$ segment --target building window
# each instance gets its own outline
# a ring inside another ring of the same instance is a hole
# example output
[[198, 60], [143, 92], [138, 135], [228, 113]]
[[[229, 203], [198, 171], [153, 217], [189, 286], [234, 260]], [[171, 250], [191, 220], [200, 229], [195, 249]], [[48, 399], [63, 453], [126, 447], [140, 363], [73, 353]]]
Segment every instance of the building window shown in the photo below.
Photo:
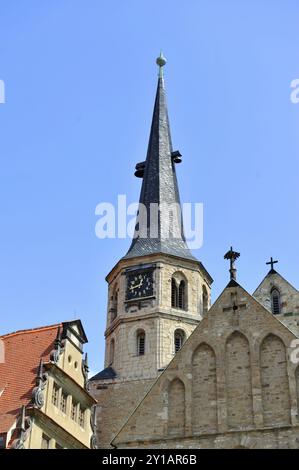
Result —
[[73, 421], [77, 421], [77, 407], [78, 403], [76, 401], [72, 400], [71, 409], [71, 418]]
[[41, 449], [49, 449], [50, 447], [50, 439], [47, 435], [43, 434], [42, 433], [42, 438]]
[[113, 338], [110, 343], [110, 350], [109, 352], [110, 356], [109, 360], [110, 358], [110, 365], [113, 364], [114, 360], [115, 348], [115, 341]]
[[79, 411], [78, 422], [81, 428], [84, 428], [85, 426], [85, 410], [83, 410], [80, 406]]
[[137, 355], [142, 356], [145, 354], [145, 332], [143, 331], [139, 331], [137, 335]]
[[65, 415], [66, 413], [67, 396], [62, 390], [60, 401], [60, 409]]
[[272, 313], [275, 315], [280, 314], [281, 312], [280, 293], [275, 287], [271, 292], [271, 303]]
[[187, 310], [187, 282], [183, 279], [181, 278], [183, 277], [179, 272], [175, 275], [177, 276], [172, 278], [171, 283], [171, 306], [174, 308], [178, 309]]
[[181, 309], [185, 310], [186, 308], [186, 303], [185, 299], [186, 295], [186, 284], [184, 280], [181, 280], [180, 285], [179, 283], [178, 301], [178, 308]]
[[171, 304], [173, 308], [177, 308], [178, 306], [178, 290], [176, 281], [173, 277], [171, 283]]
[[53, 384], [52, 395], [52, 402], [54, 406], [58, 407], [59, 399], [59, 388], [57, 384], [55, 383]]
[[113, 291], [113, 293], [111, 299], [111, 321], [115, 320], [116, 316], [117, 318], [118, 310], [118, 289], [117, 285], [116, 285]]
[[176, 330], [174, 334], [174, 345], [175, 353], [177, 353], [181, 348], [183, 344], [185, 336], [184, 332], [181, 330]]

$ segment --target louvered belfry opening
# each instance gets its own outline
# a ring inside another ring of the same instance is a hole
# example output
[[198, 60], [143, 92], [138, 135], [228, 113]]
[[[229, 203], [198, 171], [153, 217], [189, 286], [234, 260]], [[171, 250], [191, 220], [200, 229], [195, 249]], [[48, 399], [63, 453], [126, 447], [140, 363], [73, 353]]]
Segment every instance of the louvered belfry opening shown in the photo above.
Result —
[[177, 308], [178, 306], [178, 289], [176, 281], [173, 277], [171, 283], [172, 283], [171, 288], [171, 303], [173, 308]]
[[178, 308], [186, 310], [185, 309], [185, 304], [186, 304], [185, 300], [185, 296], [186, 294], [185, 289], [186, 285], [184, 280], [182, 280], [179, 285], [178, 302]]
[[186, 284], [185, 280], [178, 280], [173, 277], [171, 281], [171, 302], [172, 308], [180, 309], [185, 310], [187, 309], [186, 288]]

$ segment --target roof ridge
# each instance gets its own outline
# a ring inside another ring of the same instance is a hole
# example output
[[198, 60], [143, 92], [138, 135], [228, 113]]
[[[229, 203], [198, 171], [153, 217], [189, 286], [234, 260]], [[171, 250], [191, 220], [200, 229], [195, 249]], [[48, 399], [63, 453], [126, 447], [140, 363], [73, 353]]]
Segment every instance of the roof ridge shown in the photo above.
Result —
[[63, 323], [65, 323], [66, 322], [61, 322], [56, 324], [51, 325], [47, 325], [43, 327], [42, 326], [29, 329], [17, 330], [13, 332], [8, 333], [1, 335], [0, 336], [1, 339], [14, 336], [21, 334], [31, 333], [33, 332], [42, 331], [46, 330], [53, 329], [56, 327], [62, 326]]

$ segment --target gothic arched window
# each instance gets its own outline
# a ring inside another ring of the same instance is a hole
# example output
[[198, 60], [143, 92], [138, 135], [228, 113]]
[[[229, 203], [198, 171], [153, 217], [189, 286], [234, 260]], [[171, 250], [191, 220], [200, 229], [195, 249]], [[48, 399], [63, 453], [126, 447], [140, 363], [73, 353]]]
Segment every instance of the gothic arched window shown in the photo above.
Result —
[[187, 282], [182, 274], [178, 272], [174, 274], [171, 280], [171, 306], [174, 308], [178, 309], [187, 310]]
[[171, 290], [171, 304], [173, 308], [177, 308], [178, 306], [178, 289], [176, 281], [173, 277], [172, 279]]
[[142, 330], [140, 330], [137, 334], [137, 355], [141, 356], [145, 354], [145, 332]]
[[174, 337], [174, 350], [176, 354], [181, 348], [184, 342], [185, 338], [185, 334], [182, 330], [178, 329], [179, 330], [175, 330]]
[[111, 299], [111, 321], [112, 321], [117, 317], [118, 311], [118, 288], [116, 285], [113, 291]]
[[280, 295], [279, 291], [275, 288], [271, 290], [271, 306], [272, 312], [275, 316], [276, 315], [281, 313], [281, 308]]
[[179, 285], [178, 296], [178, 308], [181, 309], [185, 310], [186, 308], [186, 298], [185, 300], [186, 294], [186, 284], [184, 280], [181, 280]]

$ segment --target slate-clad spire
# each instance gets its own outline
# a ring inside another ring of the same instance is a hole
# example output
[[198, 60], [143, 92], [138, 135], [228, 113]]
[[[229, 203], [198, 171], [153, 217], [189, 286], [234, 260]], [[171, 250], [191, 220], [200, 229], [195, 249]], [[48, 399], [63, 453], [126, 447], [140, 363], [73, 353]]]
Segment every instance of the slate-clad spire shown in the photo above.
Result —
[[146, 208], [147, 218], [142, 217], [142, 212], [139, 205], [139, 223], [136, 224], [135, 235], [130, 248], [125, 258], [128, 258], [156, 253], [164, 253], [184, 258], [195, 260], [188, 248], [185, 241], [182, 219], [180, 213], [171, 217], [171, 228], [169, 233], [169, 218], [162, 215], [160, 210], [155, 218], [155, 209], [151, 209], [153, 216], [150, 222], [150, 203], [160, 207], [180, 207], [180, 201], [175, 168], [175, 164], [181, 161], [179, 151], [173, 152], [170, 131], [162, 66], [167, 62], [161, 53], [157, 61], [159, 68], [159, 75], [155, 102], [146, 161], [136, 165], [135, 175], [143, 178], [139, 204]]

